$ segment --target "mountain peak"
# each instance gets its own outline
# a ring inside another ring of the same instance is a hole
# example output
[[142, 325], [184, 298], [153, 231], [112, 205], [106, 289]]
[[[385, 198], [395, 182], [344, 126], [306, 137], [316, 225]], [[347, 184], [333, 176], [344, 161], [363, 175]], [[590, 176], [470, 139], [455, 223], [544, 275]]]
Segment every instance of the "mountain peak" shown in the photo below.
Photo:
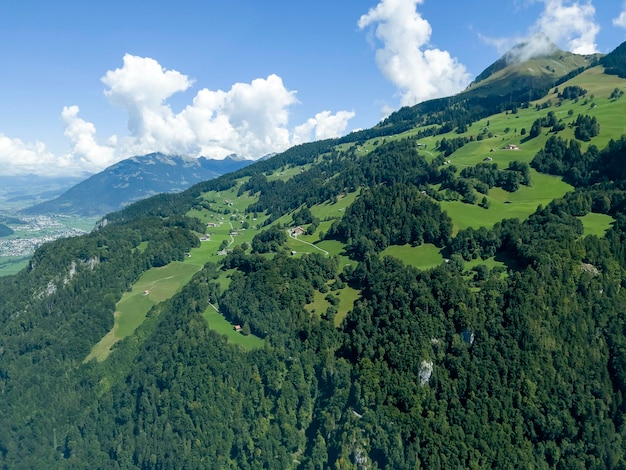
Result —
[[554, 57], [564, 54], [570, 54], [560, 50], [543, 32], [535, 35], [523, 42], [518, 44], [505, 53], [501, 58], [488, 67], [480, 74], [475, 79], [471, 86], [479, 83], [509, 66], [516, 65], [535, 59]]
[[527, 40], [518, 44], [509, 50], [503, 57], [507, 64], [512, 64], [525, 62], [532, 59], [543, 58], [553, 56], [564, 52], [543, 33], [539, 33], [534, 35]]
[[73, 187], [55, 199], [38, 204], [23, 211], [27, 213], [60, 213], [64, 214], [101, 215], [117, 210], [133, 202], [158, 193], [181, 191], [196, 183], [214, 178], [253, 163], [249, 160], [236, 159], [234, 154], [222, 160], [167, 155], [160, 153], [152, 153], [141, 156], [135, 156], [121, 161], [94, 175]]
[[491, 95], [505, 95], [514, 92], [526, 91], [530, 89], [547, 89], [563, 78], [591, 66], [598, 56], [587, 56], [571, 53], [560, 49], [543, 34], [538, 34], [512, 48], [499, 59], [477, 76], [464, 93], [482, 96]]

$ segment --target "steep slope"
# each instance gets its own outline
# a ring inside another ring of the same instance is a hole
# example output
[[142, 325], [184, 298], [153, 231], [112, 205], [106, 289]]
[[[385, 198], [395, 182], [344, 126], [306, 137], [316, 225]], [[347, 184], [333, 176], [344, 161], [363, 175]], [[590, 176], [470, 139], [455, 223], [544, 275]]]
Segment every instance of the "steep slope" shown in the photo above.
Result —
[[617, 75], [622, 78], [626, 78], [626, 41], [617, 48], [609, 54], [608, 54], [601, 59], [600, 63], [606, 67], [606, 73], [610, 74]]
[[[626, 185], [624, 170], [626, 120], [622, 98], [610, 92], [626, 88], [626, 81], [593, 66], [533, 102], [508, 110], [500, 97], [439, 100], [401, 110], [380, 126], [336, 139], [306, 144], [175, 194], [159, 194], [108, 215], [90, 235], [48, 243], [38, 250], [27, 270], [0, 280], [0, 392], [0, 461], [6, 468], [279, 468], [626, 468], [626, 322], [622, 306], [626, 304]], [[114, 337], [105, 355], [93, 352], [108, 337]]]
[[530, 90], [546, 90], [564, 79], [572, 76], [597, 62], [599, 55], [583, 56], [560, 50], [556, 45], [545, 42], [541, 46], [541, 53], [533, 52], [537, 48], [532, 44], [520, 44], [508, 52], [501, 58], [482, 72], [462, 94], [468, 96], [510, 95]]
[[117, 163], [71, 188], [55, 199], [27, 208], [23, 212], [29, 214], [53, 213], [62, 214], [75, 214], [87, 216], [101, 215], [118, 210], [131, 203], [158, 193], [179, 192], [201, 181], [211, 179], [245, 166], [252, 162], [228, 157], [223, 160], [214, 160], [203, 158], [187, 158], [176, 156], [168, 156], [156, 153], [143, 156], [133, 157]]

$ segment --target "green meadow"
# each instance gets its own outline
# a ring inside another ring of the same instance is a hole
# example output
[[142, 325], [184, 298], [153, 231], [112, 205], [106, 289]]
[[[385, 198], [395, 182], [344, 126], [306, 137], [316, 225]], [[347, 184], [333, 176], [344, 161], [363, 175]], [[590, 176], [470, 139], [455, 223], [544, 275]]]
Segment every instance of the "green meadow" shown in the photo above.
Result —
[[214, 248], [206, 242], [202, 242], [201, 246], [192, 250], [189, 256], [182, 262], [173, 262], [163, 267], [153, 268], [143, 273], [129, 291], [125, 293], [117, 304], [114, 314], [114, 327], [94, 347], [85, 360], [88, 361], [95, 358], [99, 361], [106, 359], [115, 343], [133, 334], [137, 327], [141, 325], [152, 307], [170, 298], [182, 289], [210, 258]]
[[360, 189], [354, 192], [341, 195], [334, 201], [313, 206], [311, 209], [312, 214], [319, 219], [323, 221], [326, 220], [331, 220], [341, 218], [345, 209], [351, 205], [359, 194]]
[[331, 307], [331, 303], [325, 298], [329, 295], [338, 297], [339, 303], [334, 307], [338, 310], [333, 320], [336, 327], [340, 326], [342, 322], [353, 307], [354, 303], [358, 298], [361, 292], [350, 287], [347, 286], [334, 292], [330, 291], [325, 294], [315, 290], [314, 300], [305, 306], [306, 310], [313, 315], [319, 316], [325, 313], [328, 308]]
[[387, 247], [381, 254], [381, 256], [391, 256], [400, 260], [405, 264], [415, 267], [421, 270], [425, 270], [433, 268], [444, 262], [444, 258], [441, 253], [441, 249], [432, 244], [427, 243], [418, 246], [404, 245], [400, 246], [394, 245]]
[[574, 190], [572, 186], [564, 182], [558, 177], [539, 173], [531, 169], [531, 186], [525, 186], [521, 185], [517, 192], [508, 192], [496, 187], [492, 188], [487, 196], [490, 204], [488, 210], [475, 204], [469, 204], [458, 201], [441, 201], [441, 206], [452, 219], [454, 227], [453, 233], [456, 234], [460, 230], [470, 227], [475, 228], [483, 227], [491, 228], [496, 223], [507, 218], [516, 218], [523, 220], [536, 211], [539, 205], [545, 206], [555, 199], [562, 197], [568, 192]]
[[579, 217], [583, 225], [584, 231], [584, 236], [590, 235], [594, 235], [600, 238], [603, 237], [614, 221], [613, 217], [605, 214], [589, 213], [582, 217]]
[[203, 316], [207, 322], [210, 328], [218, 333], [226, 336], [229, 343], [238, 345], [248, 350], [258, 349], [264, 347], [264, 340], [252, 334], [248, 335], [245, 335], [235, 330], [233, 325], [211, 305], [204, 311]]
[[27, 266], [31, 257], [29, 256], [20, 257], [6, 256], [0, 256], [0, 276], [7, 276], [15, 274]]

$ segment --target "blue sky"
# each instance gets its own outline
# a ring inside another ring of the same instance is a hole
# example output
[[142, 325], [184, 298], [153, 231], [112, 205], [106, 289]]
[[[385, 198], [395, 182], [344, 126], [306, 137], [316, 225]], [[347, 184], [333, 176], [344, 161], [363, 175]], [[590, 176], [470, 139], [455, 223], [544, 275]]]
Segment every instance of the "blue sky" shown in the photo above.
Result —
[[626, 39], [626, 2], [602, 0], [358, 0], [300, 2], [277, 0], [180, 0], [176, 2], [118, 1], [103, 2], [24, 0], [0, 3], [0, 104], [0, 174], [70, 175], [97, 172], [123, 158], [153, 151], [220, 158], [233, 153], [252, 159], [309, 140], [343, 135], [355, 129], [371, 127], [391, 111], [427, 99], [455, 94], [516, 43], [543, 32], [562, 49], [580, 53], [608, 53]]

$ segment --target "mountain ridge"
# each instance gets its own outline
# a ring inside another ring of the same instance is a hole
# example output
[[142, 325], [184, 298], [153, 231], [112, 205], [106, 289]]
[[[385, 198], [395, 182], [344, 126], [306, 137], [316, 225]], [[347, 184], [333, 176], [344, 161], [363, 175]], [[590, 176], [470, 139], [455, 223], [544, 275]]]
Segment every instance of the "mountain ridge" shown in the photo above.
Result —
[[623, 161], [626, 151], [622, 90], [626, 82], [597, 66], [575, 74], [562, 84], [515, 95], [448, 97], [397, 111], [377, 126], [336, 139], [308, 143], [179, 192], [149, 197], [107, 215], [91, 234], [43, 245], [26, 270], [0, 281], [0, 388], [5, 406], [0, 407], [0, 462], [8, 468], [90, 467], [153, 468], [517, 468], [626, 468], [626, 320], [622, 311], [626, 301], [626, 185]]
[[26, 214], [48, 213], [65, 214], [76, 214], [84, 216], [100, 216], [120, 209], [124, 206], [143, 198], [160, 193], [179, 192], [201, 181], [211, 179], [245, 166], [253, 162], [248, 160], [238, 159], [233, 155], [221, 160], [208, 159], [204, 157], [195, 158], [179, 156], [170, 156], [159, 153], [152, 153], [142, 156], [134, 156], [119, 162], [77, 184], [56, 198], [21, 210]]
[[[554, 44], [545, 41], [539, 49], [540, 52], [535, 52], [529, 43], [523, 43], [511, 49], [495, 62], [484, 70], [461, 94], [465, 95], [478, 94], [485, 96], [496, 93], [502, 94], [519, 92], [529, 88], [541, 89], [553, 86], [560, 80], [591, 66], [597, 63], [602, 54], [584, 55], [575, 54], [561, 50]], [[523, 61], [525, 55], [529, 56]]]

